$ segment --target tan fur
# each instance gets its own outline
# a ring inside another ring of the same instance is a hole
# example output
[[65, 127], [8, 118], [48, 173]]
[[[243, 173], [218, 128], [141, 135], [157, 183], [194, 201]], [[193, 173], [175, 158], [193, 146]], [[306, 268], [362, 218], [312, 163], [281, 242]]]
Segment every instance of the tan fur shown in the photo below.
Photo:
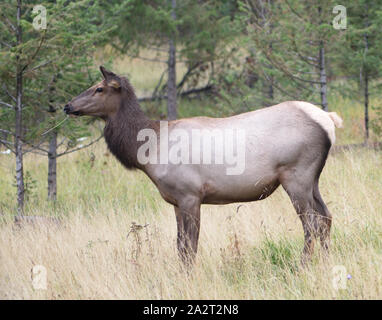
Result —
[[326, 112], [320, 108], [309, 103], [300, 101], [291, 101], [296, 107], [303, 111], [312, 119], [320, 125], [327, 133], [333, 145], [335, 142], [335, 127], [342, 128], [342, 119], [334, 112], [329, 112], [331, 113]]
[[328, 114], [330, 118], [331, 118], [334, 123], [334, 125], [338, 128], [342, 128], [343, 126], [343, 121], [341, 117], [335, 112], [329, 112]]
[[112, 80], [107, 84], [110, 86], [118, 89], [119, 87], [120, 89], [120, 83], [114, 80]]
[[[137, 135], [142, 129], [151, 128], [158, 132], [159, 123], [149, 119], [141, 109], [133, 89], [126, 78], [120, 77], [101, 67], [105, 79], [102, 84], [104, 90], [98, 93], [92, 88], [72, 100], [64, 109], [69, 114], [98, 116], [105, 120], [105, 138], [111, 152], [129, 169], [137, 168], [143, 171], [154, 183], [165, 200], [174, 205], [178, 229], [178, 250], [185, 262], [196, 255], [200, 224], [200, 204], [221, 204], [261, 200], [272, 194], [275, 189], [281, 184], [288, 194], [302, 222], [305, 237], [304, 262], [310, 258], [313, 248], [313, 238], [320, 237], [321, 244], [324, 249], [328, 248], [331, 219], [330, 213], [321, 197], [318, 187], [319, 178], [331, 146], [335, 140], [335, 126], [340, 126], [343, 120], [335, 113], [328, 113], [309, 103], [300, 101], [287, 101], [274, 106], [225, 118], [216, 118], [200, 117], [170, 121], [168, 127], [169, 136], [175, 130], [179, 129], [191, 136], [193, 130], [210, 131], [215, 129], [226, 130], [245, 130], [244, 146], [245, 150], [242, 171], [234, 175], [227, 175], [228, 164], [147, 163], [141, 166], [137, 160], [137, 152], [138, 148]], [[223, 153], [220, 145], [213, 150], [215, 154]], [[121, 86], [118, 90], [110, 84], [115, 81]]]

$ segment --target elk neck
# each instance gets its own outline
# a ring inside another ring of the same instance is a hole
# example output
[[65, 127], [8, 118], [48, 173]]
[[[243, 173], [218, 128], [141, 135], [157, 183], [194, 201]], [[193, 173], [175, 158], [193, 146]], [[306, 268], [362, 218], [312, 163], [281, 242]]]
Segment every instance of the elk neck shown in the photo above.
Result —
[[156, 130], [157, 125], [156, 121], [150, 120], [144, 113], [140, 107], [137, 99], [130, 85], [127, 89], [123, 88], [120, 108], [118, 110], [114, 115], [107, 118], [104, 130], [104, 136], [109, 149], [114, 156], [128, 169], [143, 169], [143, 166], [137, 161], [137, 153], [139, 146], [142, 142], [137, 142], [137, 136], [139, 131], [146, 128], [150, 128]]

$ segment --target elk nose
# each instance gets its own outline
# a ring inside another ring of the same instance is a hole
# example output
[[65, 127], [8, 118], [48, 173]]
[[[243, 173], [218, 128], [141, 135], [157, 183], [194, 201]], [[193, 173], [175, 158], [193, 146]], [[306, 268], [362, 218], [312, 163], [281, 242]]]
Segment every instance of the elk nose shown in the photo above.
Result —
[[66, 104], [63, 111], [67, 114], [71, 111], [71, 106], [68, 104]]

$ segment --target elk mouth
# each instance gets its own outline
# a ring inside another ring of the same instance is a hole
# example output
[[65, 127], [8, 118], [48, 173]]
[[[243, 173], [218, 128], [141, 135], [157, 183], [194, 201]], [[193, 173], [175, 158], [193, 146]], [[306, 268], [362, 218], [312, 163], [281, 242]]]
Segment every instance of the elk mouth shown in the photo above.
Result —
[[80, 111], [65, 111], [66, 114], [70, 116], [80, 116], [82, 115]]
[[72, 106], [71, 105], [67, 105], [65, 106], [63, 111], [68, 115], [80, 116], [81, 114], [81, 112], [79, 111], [74, 111]]

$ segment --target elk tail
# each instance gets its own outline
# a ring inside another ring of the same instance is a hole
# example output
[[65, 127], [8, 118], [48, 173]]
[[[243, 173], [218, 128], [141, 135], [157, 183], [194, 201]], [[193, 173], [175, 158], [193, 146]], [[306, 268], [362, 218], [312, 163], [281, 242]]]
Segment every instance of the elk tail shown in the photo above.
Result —
[[343, 121], [341, 117], [335, 112], [329, 112], [328, 114], [331, 119], [333, 122], [335, 126], [335, 127], [340, 128], [344, 127], [343, 126]]

